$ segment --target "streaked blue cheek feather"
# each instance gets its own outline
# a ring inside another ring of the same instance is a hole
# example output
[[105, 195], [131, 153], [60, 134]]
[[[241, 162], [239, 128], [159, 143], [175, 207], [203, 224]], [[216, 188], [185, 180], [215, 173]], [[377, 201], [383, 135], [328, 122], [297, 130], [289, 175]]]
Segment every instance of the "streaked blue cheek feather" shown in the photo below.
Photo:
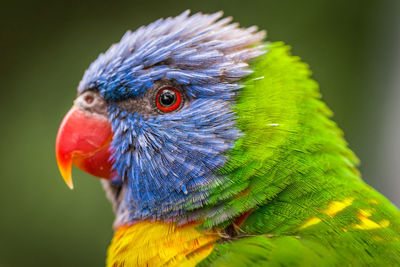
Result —
[[206, 198], [210, 189], [218, 185], [215, 171], [222, 167], [226, 160], [224, 153], [233, 147], [233, 143], [239, 136], [239, 132], [234, 126], [234, 114], [230, 109], [229, 102], [219, 100], [197, 99], [178, 113], [146, 118], [138, 114], [133, 114], [110, 107], [110, 113], [114, 134], [113, 143], [115, 168], [120, 175], [114, 182], [126, 183], [128, 189], [124, 199], [126, 207], [130, 207], [129, 214], [130, 220], [150, 218], [161, 218], [166, 219], [175, 217], [185, 212], [185, 206], [189, 203], [195, 205]]

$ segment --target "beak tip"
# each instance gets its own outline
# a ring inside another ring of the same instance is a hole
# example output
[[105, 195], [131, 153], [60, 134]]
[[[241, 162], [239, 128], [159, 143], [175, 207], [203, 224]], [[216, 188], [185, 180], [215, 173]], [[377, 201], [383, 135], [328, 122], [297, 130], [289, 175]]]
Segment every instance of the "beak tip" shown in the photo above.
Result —
[[74, 188], [72, 181], [71, 179], [70, 182], [66, 182], [66, 183], [70, 190], [73, 190]]
[[62, 171], [61, 174], [62, 172], [62, 176], [67, 186], [72, 190], [74, 188], [71, 175], [71, 167], [69, 167], [69, 171], [63, 173]]
[[57, 162], [58, 164], [59, 170], [62, 177], [67, 186], [72, 190], [74, 188], [72, 180], [71, 171], [72, 167], [72, 163], [70, 162], [65, 163], [67, 164], [63, 164], [59, 161]]

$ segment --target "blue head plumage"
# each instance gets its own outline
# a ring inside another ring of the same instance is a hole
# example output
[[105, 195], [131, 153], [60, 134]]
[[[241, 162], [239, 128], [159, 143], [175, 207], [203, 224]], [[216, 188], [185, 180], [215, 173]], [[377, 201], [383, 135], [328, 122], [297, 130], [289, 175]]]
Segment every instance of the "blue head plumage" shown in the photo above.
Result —
[[[240, 85], [240, 79], [249, 74], [248, 61], [264, 53], [261, 41], [265, 34], [252, 27], [245, 29], [239, 28], [237, 24], [230, 24], [231, 18], [217, 20], [222, 16], [221, 12], [210, 15], [198, 14], [190, 16], [188, 10], [177, 17], [159, 20], [134, 32], [127, 31], [119, 43], [115, 44], [90, 65], [78, 87], [79, 93], [89, 90], [97, 90], [108, 103], [108, 112], [114, 134], [112, 144], [115, 175], [111, 183], [118, 188], [117, 225], [140, 219], [173, 219], [184, 216], [186, 207], [200, 207], [211, 189], [219, 185], [221, 180], [215, 172], [224, 165], [226, 159], [224, 154], [232, 148], [240, 133], [235, 126], [235, 115], [231, 108]], [[155, 96], [159, 90], [166, 87], [176, 88], [182, 93], [183, 103], [179, 109], [166, 113], [160, 111], [155, 104]]]

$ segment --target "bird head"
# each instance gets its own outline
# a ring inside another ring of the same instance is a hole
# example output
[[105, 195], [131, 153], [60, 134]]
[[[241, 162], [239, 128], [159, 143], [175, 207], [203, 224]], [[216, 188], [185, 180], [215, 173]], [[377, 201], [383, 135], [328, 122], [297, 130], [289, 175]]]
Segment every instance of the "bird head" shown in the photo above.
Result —
[[172, 220], [184, 216], [187, 207], [201, 207], [211, 189], [220, 186], [222, 180], [218, 171], [227, 161], [226, 154], [242, 134], [235, 124], [236, 116], [233, 107], [241, 87], [240, 80], [251, 72], [247, 63], [265, 52], [261, 42], [266, 34], [255, 27], [240, 28], [228, 18], [221, 19], [222, 12], [208, 15], [198, 13], [190, 16], [187, 11], [176, 17], [159, 20], [134, 32], [128, 31], [119, 42], [113, 45], [96, 59], [86, 71], [79, 85], [77, 98], [61, 124], [56, 141], [56, 155], [60, 172], [68, 186], [72, 188], [71, 171], [72, 165], [103, 179], [110, 196], [114, 201], [119, 224], [144, 219], [163, 219]]

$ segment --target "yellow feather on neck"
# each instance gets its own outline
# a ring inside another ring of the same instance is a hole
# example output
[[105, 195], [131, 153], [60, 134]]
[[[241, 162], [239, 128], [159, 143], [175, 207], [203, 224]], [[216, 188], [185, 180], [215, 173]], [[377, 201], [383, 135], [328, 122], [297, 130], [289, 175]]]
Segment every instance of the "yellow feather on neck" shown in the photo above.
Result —
[[218, 233], [206, 232], [200, 232], [196, 230], [197, 224], [189, 224], [181, 226], [176, 226], [172, 223], [143, 221], [131, 225], [119, 227], [116, 231], [108, 250], [107, 267], [150, 266], [194, 266], [209, 255], [214, 246], [213, 242], [219, 238]]

